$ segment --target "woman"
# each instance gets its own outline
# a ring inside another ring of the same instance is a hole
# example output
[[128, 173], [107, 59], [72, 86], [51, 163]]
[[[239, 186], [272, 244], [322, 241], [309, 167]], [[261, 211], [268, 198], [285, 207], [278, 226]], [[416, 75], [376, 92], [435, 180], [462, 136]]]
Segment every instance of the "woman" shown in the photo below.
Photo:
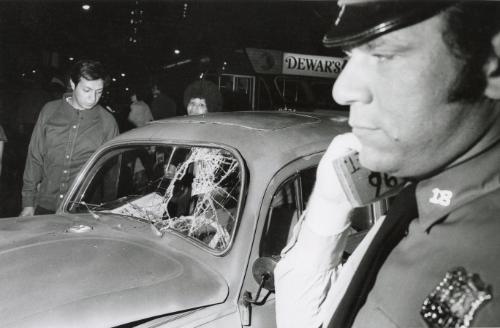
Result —
[[208, 112], [208, 108], [206, 103], [206, 99], [204, 98], [195, 97], [190, 99], [187, 105], [187, 112], [188, 116], [195, 115], [200, 115], [205, 114]]
[[205, 114], [208, 112], [216, 112], [222, 110], [222, 97], [217, 87], [213, 82], [205, 80], [197, 80], [189, 85], [184, 92], [184, 104], [186, 107], [188, 116], [193, 115], [200, 115]]

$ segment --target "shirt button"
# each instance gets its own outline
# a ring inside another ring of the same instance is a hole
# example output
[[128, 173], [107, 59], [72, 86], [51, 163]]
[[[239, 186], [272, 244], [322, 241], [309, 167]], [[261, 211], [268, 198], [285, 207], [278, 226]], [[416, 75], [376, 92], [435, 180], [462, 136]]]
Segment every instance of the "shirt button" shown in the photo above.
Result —
[[73, 125], [73, 129], [76, 129], [77, 126], [75, 125]]
[[64, 170], [63, 173], [66, 174], [69, 172], [66, 170]]
[[66, 155], [65, 158], [68, 159], [69, 159], [69, 155]]
[[59, 197], [60, 198], [62, 199], [64, 196], [63, 194], [60, 194]]

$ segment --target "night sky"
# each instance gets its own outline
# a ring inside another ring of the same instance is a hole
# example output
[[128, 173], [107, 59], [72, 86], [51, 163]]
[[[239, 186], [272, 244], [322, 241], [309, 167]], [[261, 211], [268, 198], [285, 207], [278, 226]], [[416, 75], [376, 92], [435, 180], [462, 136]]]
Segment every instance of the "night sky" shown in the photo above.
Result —
[[[322, 47], [321, 38], [333, 19], [337, 9], [334, 1], [317, 2], [313, 1], [298, 2], [266, 1], [251, 2], [245, 1], [200, 1], [194, 2], [172, 1], [107, 1], [103, 0], [85, 1], [68, 0], [64, 1], [22, 1], [0, 1], [1, 37], [3, 51], [1, 57], [2, 66], [0, 73], [3, 79], [19, 75], [47, 62], [47, 56], [57, 52], [57, 66], [63, 70], [72, 63], [69, 59], [94, 58], [103, 61], [113, 74], [124, 72], [131, 74], [154, 74], [163, 70], [166, 65], [187, 59], [196, 60], [203, 56], [211, 57], [215, 66], [234, 50], [249, 47], [273, 49], [294, 52], [316, 54], [328, 54], [328, 50]], [[87, 12], [81, 8], [84, 3], [91, 5]], [[180, 54], [174, 54], [174, 49], [180, 49]]]

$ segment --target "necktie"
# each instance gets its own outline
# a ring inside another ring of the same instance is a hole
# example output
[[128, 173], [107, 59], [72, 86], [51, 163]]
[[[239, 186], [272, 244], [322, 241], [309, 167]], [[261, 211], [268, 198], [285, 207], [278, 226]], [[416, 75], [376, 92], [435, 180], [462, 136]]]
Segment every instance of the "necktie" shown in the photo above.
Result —
[[384, 221], [362, 259], [349, 285], [343, 298], [339, 304], [327, 328], [343, 328], [351, 326], [359, 310], [364, 303], [368, 294], [372, 288], [379, 270], [392, 250], [401, 240], [405, 236], [409, 223], [418, 216], [415, 194], [415, 190], [416, 184], [411, 184], [403, 189], [395, 198], [390, 208]]

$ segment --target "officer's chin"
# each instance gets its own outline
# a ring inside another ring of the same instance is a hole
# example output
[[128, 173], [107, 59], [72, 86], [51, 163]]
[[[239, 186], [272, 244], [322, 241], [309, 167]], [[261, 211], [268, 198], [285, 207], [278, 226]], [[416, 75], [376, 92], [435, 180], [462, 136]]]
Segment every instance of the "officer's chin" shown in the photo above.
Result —
[[398, 166], [393, 154], [381, 152], [365, 146], [363, 145], [359, 155], [360, 164], [371, 171], [376, 172], [380, 172], [387, 173], [393, 176], [397, 177], [402, 176], [402, 172]]

